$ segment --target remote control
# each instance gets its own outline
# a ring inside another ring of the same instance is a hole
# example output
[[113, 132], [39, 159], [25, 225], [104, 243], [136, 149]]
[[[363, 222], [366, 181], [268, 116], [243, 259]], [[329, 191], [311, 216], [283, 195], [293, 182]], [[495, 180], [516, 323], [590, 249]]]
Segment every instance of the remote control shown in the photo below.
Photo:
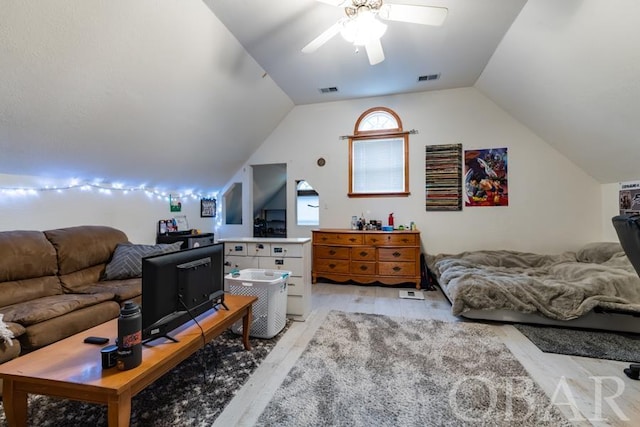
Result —
[[84, 339], [85, 344], [86, 343], [95, 344], [99, 344], [99, 345], [108, 343], [109, 341], [109, 339], [108, 338], [100, 337], [90, 336]]

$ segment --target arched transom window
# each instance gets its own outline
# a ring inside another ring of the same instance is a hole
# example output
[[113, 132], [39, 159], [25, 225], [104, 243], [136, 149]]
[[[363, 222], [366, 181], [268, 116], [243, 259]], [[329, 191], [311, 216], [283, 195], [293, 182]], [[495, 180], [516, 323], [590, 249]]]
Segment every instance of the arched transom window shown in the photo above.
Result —
[[383, 107], [375, 107], [364, 112], [358, 119], [355, 126], [354, 135], [349, 137], [349, 197], [372, 197], [409, 196], [408, 167], [408, 132], [403, 132], [402, 123], [398, 115], [390, 109]]

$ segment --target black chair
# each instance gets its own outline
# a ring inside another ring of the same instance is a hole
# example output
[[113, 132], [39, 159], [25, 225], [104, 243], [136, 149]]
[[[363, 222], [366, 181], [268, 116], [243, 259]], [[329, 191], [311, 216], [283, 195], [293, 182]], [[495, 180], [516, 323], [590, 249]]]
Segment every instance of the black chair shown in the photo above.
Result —
[[[631, 263], [640, 277], [640, 214], [632, 214], [630, 215], [621, 215], [613, 217], [612, 221], [622, 247]], [[640, 364], [631, 364], [629, 368], [625, 368], [624, 372], [628, 377], [636, 380], [640, 379]]]

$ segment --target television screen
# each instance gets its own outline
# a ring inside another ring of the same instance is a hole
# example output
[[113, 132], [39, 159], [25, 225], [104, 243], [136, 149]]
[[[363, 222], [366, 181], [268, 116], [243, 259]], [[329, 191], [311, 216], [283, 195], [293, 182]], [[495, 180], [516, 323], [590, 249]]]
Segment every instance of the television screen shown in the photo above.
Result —
[[162, 336], [170, 338], [167, 334], [184, 323], [219, 304], [224, 304], [224, 243], [219, 243], [211, 245], [143, 258], [142, 263], [142, 339], [146, 342]]

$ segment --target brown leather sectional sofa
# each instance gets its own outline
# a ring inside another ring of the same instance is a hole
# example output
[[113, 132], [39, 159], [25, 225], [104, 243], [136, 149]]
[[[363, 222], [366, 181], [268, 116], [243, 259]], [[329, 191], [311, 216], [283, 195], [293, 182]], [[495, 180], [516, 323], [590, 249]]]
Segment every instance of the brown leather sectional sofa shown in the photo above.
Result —
[[3, 321], [14, 336], [10, 343], [0, 337], [0, 364], [6, 361], [117, 317], [122, 303], [128, 299], [141, 303], [141, 278], [105, 281], [101, 279], [117, 245], [128, 242], [128, 237], [121, 231], [107, 226], [81, 226], [46, 231], [14, 231], [0, 232], [0, 312], [3, 316]]

